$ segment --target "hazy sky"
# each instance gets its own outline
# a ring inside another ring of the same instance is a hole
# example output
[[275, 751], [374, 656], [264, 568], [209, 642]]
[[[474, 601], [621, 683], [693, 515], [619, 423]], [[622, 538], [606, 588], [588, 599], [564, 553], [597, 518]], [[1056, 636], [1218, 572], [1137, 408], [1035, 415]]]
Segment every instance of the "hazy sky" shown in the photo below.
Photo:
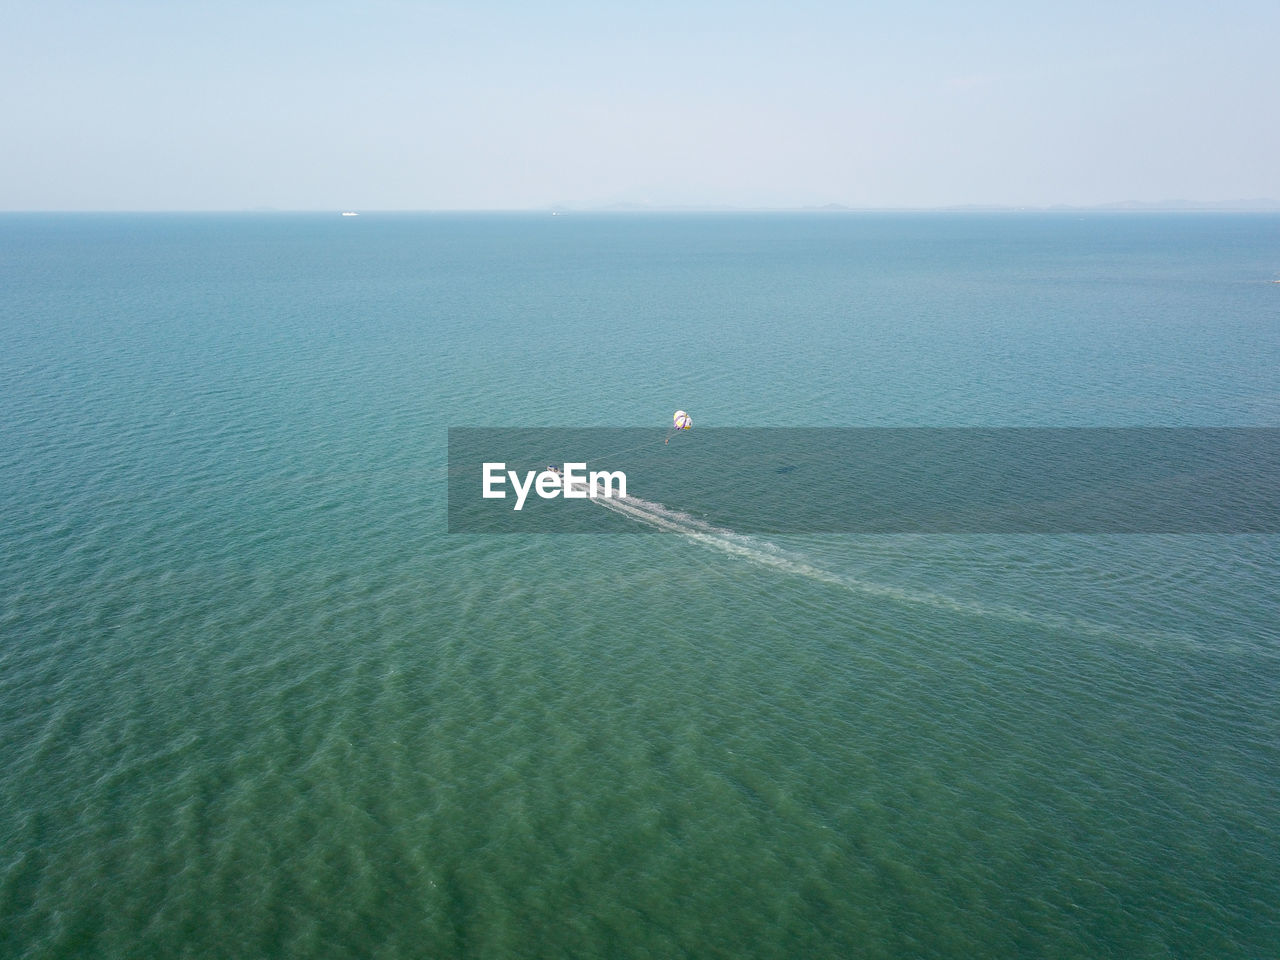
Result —
[[664, 2], [453, 2], [281, 0], [194, 2], [183, 0], [0, 0], [0, 209], [500, 209], [613, 204], [784, 206], [831, 203], [917, 207], [971, 203], [1090, 204], [1120, 200], [1280, 198], [1280, 2], [1002, 2]]

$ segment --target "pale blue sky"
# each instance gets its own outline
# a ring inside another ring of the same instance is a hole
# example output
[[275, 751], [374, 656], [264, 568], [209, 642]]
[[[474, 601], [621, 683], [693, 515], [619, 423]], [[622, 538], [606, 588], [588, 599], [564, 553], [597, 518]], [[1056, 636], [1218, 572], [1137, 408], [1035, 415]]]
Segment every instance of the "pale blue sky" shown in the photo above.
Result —
[[379, 0], [358, 3], [4, 0], [0, 14], [0, 210], [507, 209], [642, 203], [665, 205], [924, 207], [961, 204], [1084, 205], [1123, 200], [1280, 198], [1280, 3], [1057, 3], [993, 0], [972, 3], [690, 2], [439, 3]]

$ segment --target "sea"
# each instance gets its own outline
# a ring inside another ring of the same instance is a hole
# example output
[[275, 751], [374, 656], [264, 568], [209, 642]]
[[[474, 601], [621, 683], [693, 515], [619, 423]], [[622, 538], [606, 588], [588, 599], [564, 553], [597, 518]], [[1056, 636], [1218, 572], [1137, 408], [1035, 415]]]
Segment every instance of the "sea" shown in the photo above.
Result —
[[666, 519], [641, 535], [448, 532], [449, 428], [645, 427], [660, 445], [676, 409], [694, 419], [671, 443], [692, 450], [706, 427], [1280, 427], [1280, 216], [1259, 214], [897, 213], [331, 214], [0, 214], [0, 955], [9, 958], [125, 957], [630, 958], [1272, 958], [1280, 956], [1280, 535], [707, 533], [671, 502], [648, 501]]

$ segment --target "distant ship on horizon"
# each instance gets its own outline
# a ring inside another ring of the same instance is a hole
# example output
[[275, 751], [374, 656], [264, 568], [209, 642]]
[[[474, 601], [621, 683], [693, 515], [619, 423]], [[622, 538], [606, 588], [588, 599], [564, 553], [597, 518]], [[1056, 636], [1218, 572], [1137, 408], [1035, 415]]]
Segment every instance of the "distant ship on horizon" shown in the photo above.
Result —
[[355, 217], [360, 215], [356, 212], [350, 211], [344, 211], [341, 215], [345, 217]]

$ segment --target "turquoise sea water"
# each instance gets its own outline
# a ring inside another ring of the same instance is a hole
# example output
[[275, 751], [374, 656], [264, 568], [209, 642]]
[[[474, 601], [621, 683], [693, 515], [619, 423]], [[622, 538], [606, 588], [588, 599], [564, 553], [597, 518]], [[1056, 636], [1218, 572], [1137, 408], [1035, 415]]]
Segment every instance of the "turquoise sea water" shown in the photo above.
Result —
[[446, 534], [446, 429], [451, 426], [652, 426], [659, 439], [677, 406], [706, 426], [1280, 426], [1280, 218], [1262, 216], [332, 216], [0, 216], [0, 956], [759, 957], [1276, 957], [1280, 945], [1280, 538], [1263, 536], [706, 536], [686, 526], [664, 536]]

